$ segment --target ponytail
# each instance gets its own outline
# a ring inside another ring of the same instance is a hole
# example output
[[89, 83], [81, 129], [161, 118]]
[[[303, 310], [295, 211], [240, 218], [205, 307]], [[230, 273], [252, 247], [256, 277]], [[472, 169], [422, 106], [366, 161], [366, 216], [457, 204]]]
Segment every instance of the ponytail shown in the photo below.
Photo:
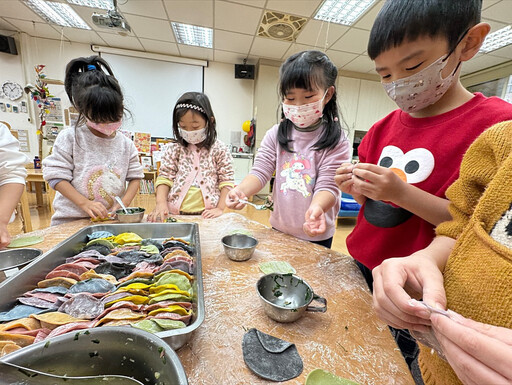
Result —
[[108, 123], [121, 120], [124, 110], [124, 100], [121, 88], [110, 67], [106, 61], [98, 56], [91, 56], [86, 58], [83, 57], [77, 58], [69, 62], [66, 68], [65, 79], [65, 90], [71, 103], [79, 113], [78, 126], [84, 123], [85, 118], [97, 123]]

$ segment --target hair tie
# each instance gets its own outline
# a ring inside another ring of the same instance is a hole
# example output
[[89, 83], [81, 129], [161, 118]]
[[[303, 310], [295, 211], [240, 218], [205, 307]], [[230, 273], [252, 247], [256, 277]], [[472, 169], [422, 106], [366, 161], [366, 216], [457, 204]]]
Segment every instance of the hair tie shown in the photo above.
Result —
[[338, 122], [339, 118], [338, 120], [338, 117], [334, 117], [333, 121], [334, 120], [336, 122]]
[[94, 65], [90, 64], [88, 65], [87, 66], [87, 70], [90, 71], [97, 70], [97, 67]]
[[196, 105], [190, 104], [181, 103], [176, 105], [175, 109], [181, 108], [192, 109], [196, 110], [204, 114], [205, 115], [207, 115], [205, 111], [202, 107]]

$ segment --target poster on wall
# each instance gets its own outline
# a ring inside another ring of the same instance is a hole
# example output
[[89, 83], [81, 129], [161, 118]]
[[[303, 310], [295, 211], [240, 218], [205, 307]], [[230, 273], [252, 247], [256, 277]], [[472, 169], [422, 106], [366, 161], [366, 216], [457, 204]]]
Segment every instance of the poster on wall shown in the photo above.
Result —
[[151, 149], [151, 134], [149, 133], [134, 132], [134, 143], [139, 153], [150, 153]]
[[17, 131], [18, 135], [18, 139], [20, 146], [20, 151], [23, 152], [30, 152], [30, 147], [29, 143], [28, 130], [18, 129]]
[[63, 122], [63, 115], [61, 99], [53, 97], [54, 98], [48, 98], [48, 102], [49, 101], [54, 104], [48, 107], [49, 112], [46, 117], [46, 121], [57, 122]]

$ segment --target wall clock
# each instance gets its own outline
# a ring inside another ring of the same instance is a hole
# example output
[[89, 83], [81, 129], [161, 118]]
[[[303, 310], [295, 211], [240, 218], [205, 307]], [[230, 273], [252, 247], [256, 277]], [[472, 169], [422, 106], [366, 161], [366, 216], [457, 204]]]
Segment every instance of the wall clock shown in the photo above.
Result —
[[13, 101], [18, 99], [22, 97], [23, 93], [23, 89], [21, 85], [13, 81], [5, 81], [2, 85], [1, 89], [2, 89], [3, 94], [8, 98]]

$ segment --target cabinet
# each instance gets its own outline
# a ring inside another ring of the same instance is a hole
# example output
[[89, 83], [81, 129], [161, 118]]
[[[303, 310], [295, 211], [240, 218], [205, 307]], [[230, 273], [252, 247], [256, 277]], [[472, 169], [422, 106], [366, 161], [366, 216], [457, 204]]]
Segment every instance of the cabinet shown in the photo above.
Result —
[[240, 184], [243, 179], [248, 175], [252, 167], [253, 163], [253, 154], [248, 154], [232, 153], [233, 159], [234, 177], [235, 185]]

